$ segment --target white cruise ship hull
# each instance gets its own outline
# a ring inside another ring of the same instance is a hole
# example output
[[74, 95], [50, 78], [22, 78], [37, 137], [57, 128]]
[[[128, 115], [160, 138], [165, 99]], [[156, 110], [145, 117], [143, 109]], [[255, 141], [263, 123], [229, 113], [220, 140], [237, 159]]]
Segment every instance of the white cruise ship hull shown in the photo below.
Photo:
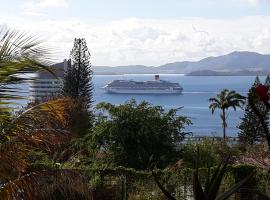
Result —
[[154, 81], [143, 81], [123, 80], [115, 80], [107, 84], [104, 88], [108, 93], [125, 94], [181, 94], [183, 89], [179, 84], [180, 83], [173, 83], [168, 81], [160, 80], [158, 75], [156, 75]]
[[182, 92], [182, 90], [169, 90], [171, 89], [165, 90], [151, 90], [147, 89], [137, 90], [139, 89], [133, 90], [121, 89], [117, 88], [119, 89], [110, 88], [106, 87], [108, 88], [105, 88], [108, 93], [125, 94], [181, 94]]

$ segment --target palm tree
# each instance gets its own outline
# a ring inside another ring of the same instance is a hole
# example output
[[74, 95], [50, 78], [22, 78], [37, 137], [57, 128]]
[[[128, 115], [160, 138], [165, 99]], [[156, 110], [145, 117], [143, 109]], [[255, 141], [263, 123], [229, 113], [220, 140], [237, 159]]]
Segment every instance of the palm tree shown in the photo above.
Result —
[[222, 110], [221, 111], [220, 117], [222, 121], [223, 133], [223, 137], [225, 141], [226, 135], [226, 129], [227, 125], [226, 121], [227, 117], [226, 112], [229, 108], [233, 108], [236, 111], [237, 108], [242, 108], [242, 107], [245, 103], [245, 97], [234, 91], [229, 91], [228, 89], [224, 89], [214, 98], [210, 98], [209, 100], [211, 103], [209, 107], [211, 110], [212, 114], [214, 113], [217, 108]]

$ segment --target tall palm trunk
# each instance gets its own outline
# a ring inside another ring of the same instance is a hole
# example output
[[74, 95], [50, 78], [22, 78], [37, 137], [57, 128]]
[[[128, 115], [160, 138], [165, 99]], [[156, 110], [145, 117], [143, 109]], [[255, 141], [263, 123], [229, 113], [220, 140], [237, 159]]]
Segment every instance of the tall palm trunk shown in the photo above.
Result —
[[226, 122], [226, 118], [225, 109], [222, 109], [221, 119], [222, 119], [223, 134], [223, 138], [225, 141], [226, 137], [226, 129], [227, 125]]

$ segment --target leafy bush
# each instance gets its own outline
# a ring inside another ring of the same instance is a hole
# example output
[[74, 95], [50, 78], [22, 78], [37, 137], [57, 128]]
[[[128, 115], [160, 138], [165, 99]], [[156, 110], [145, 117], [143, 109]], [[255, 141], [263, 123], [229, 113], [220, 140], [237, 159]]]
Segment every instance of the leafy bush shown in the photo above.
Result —
[[146, 102], [142, 102], [138, 105], [135, 100], [132, 100], [119, 106], [108, 103], [101, 103], [97, 105], [97, 109], [102, 110], [103, 114], [99, 117], [94, 130], [94, 134], [91, 139], [93, 140], [94, 147], [99, 153], [104, 152], [106, 160], [116, 166], [123, 166], [138, 169], [146, 169], [155, 166], [162, 168], [166, 166], [170, 163], [176, 161], [177, 152], [176, 148], [180, 143], [186, 134], [183, 130], [185, 125], [190, 125], [190, 120], [183, 116], [176, 115], [177, 109], [172, 109], [167, 112], [160, 106], [153, 106]]

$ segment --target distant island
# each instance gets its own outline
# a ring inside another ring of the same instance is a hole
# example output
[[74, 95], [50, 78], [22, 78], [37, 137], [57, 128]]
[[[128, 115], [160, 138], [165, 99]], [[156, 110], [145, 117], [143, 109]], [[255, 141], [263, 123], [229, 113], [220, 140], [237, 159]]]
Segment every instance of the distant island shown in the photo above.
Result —
[[224, 72], [209, 70], [198, 70], [200, 71], [196, 71], [185, 74], [187, 76], [254, 76], [259, 75], [263, 76], [264, 75], [268, 75], [270, 72], [270, 71], [251, 71], [247, 70], [233, 71]]
[[117, 66], [113, 67], [105, 66], [93, 66], [93, 70], [94, 74], [99, 75], [110, 75], [133, 74], [184, 74], [188, 76], [242, 76], [265, 75], [270, 74], [270, 54], [260, 54], [255, 52], [241, 51], [236, 51], [225, 55], [214, 57], [208, 57], [198, 61], [186, 61], [170, 63], [159, 66], [130, 65], [124, 66]]

